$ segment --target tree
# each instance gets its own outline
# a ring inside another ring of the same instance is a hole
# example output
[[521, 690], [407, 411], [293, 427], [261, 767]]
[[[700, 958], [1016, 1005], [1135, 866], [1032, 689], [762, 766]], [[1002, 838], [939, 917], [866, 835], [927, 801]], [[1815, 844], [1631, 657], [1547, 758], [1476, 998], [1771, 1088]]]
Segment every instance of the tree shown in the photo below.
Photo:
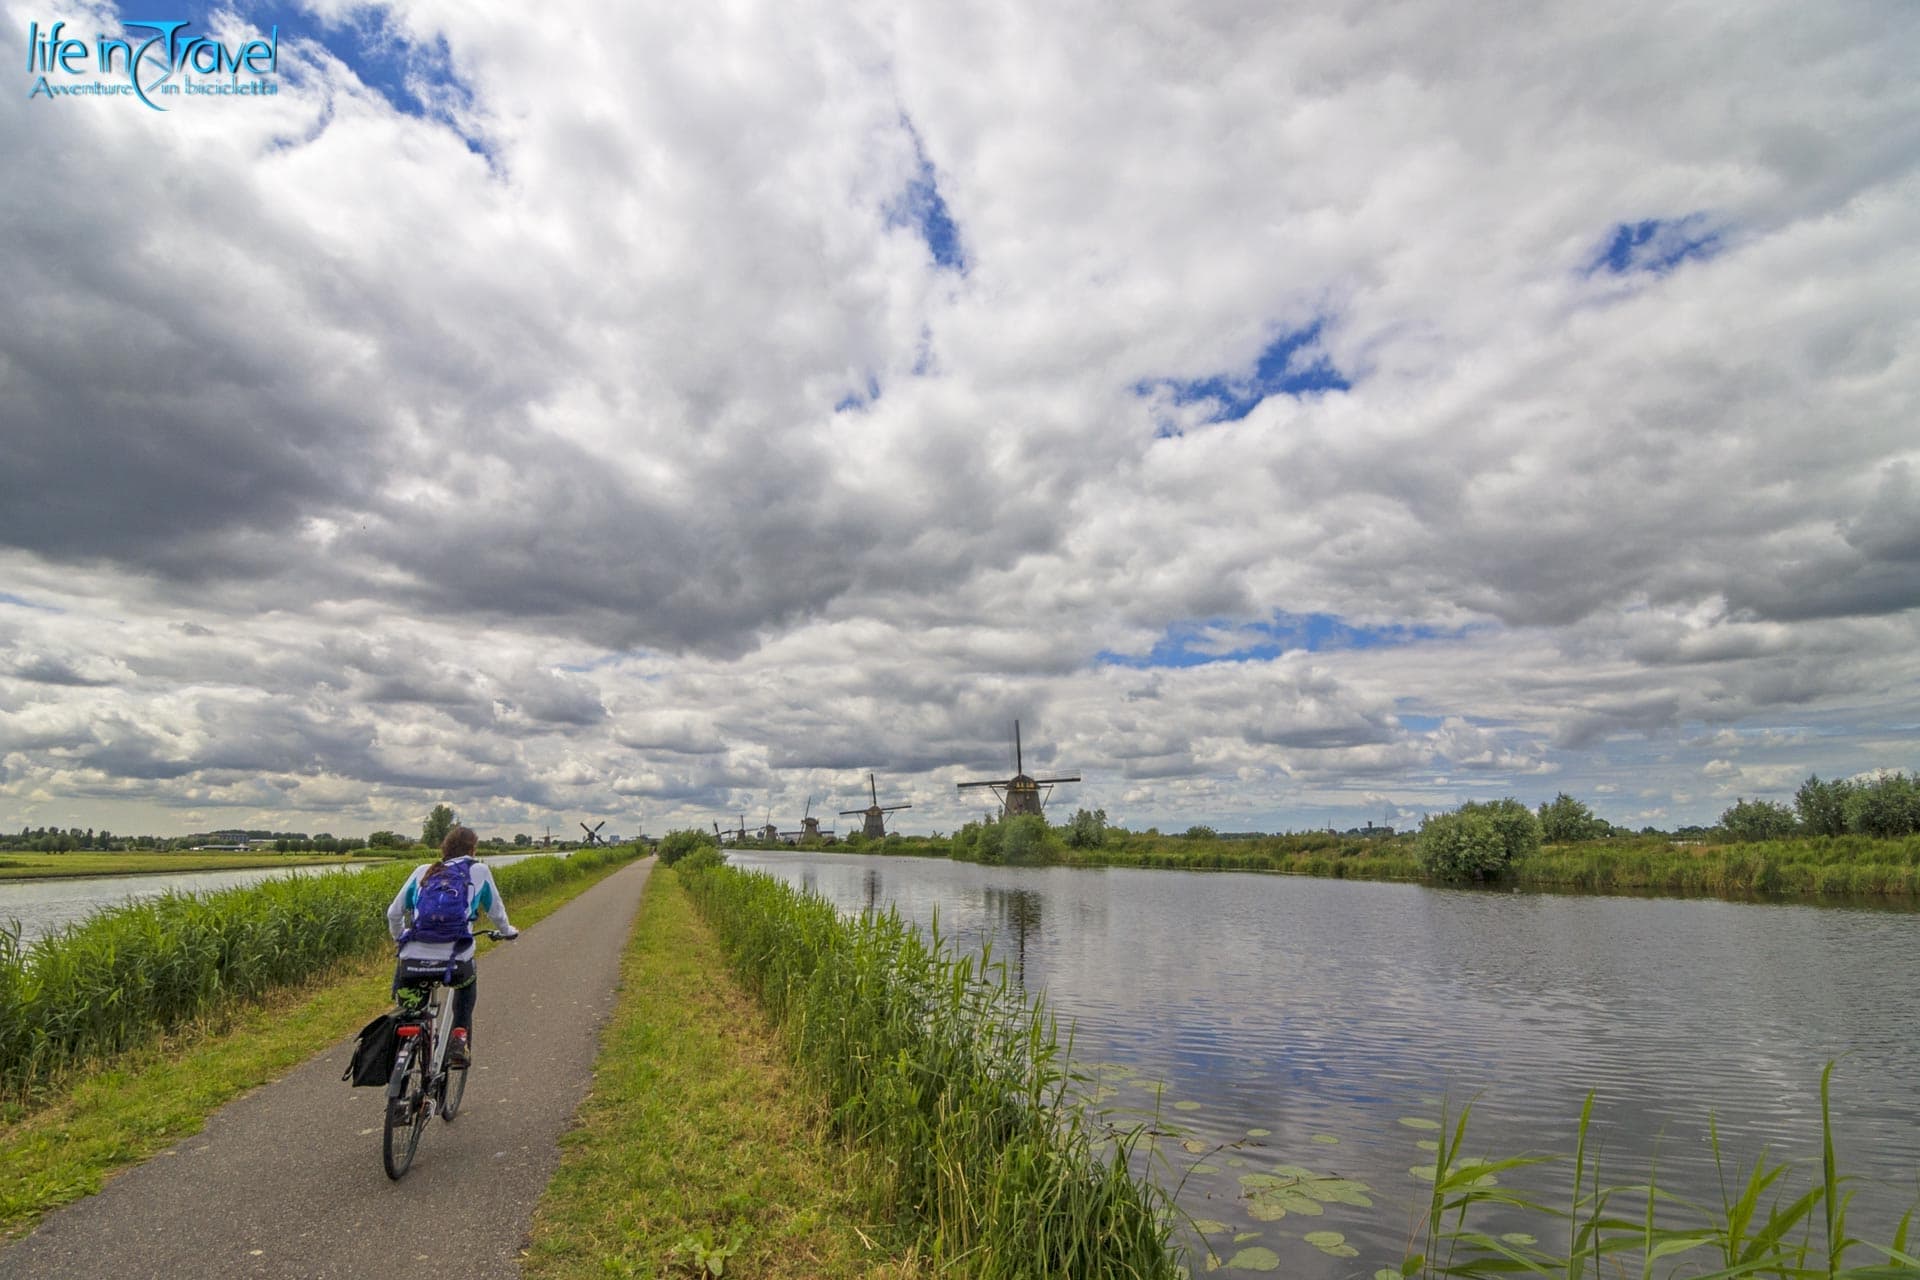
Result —
[[1839, 779], [1824, 782], [1816, 775], [1811, 775], [1795, 794], [1795, 808], [1802, 825], [1808, 835], [1837, 836], [1847, 832], [1847, 799], [1853, 788], [1848, 782]]
[[1540, 804], [1538, 815], [1542, 838], [1549, 843], [1568, 843], [1595, 839], [1604, 833], [1605, 824], [1596, 819], [1586, 804], [1562, 792], [1553, 801]]
[[1900, 772], [1882, 774], [1874, 779], [1853, 784], [1845, 800], [1846, 828], [1853, 833], [1882, 838], [1898, 837], [1920, 832], [1920, 778]]
[[1191, 840], [1212, 839], [1217, 838], [1217, 832], [1211, 826], [1203, 824], [1196, 824], [1189, 827], [1184, 834], [1184, 838]]
[[370, 834], [367, 843], [369, 847], [379, 849], [389, 849], [405, 847], [408, 843], [405, 838], [395, 832], [381, 829]]
[[700, 849], [717, 849], [717, 841], [710, 833], [697, 829], [681, 829], [668, 832], [661, 840], [658, 849], [658, 856], [662, 865], [671, 866]]
[[1092, 811], [1081, 808], [1075, 814], [1065, 832], [1064, 841], [1070, 848], [1081, 849], [1101, 847], [1105, 843], [1107, 816], [1103, 808]]
[[1761, 800], [1750, 801], [1740, 798], [1720, 816], [1720, 826], [1734, 841], [1755, 842], [1787, 838], [1794, 834], [1796, 824], [1793, 811], [1782, 804]]
[[1424, 818], [1416, 843], [1417, 857], [1426, 873], [1445, 880], [1483, 880], [1498, 877], [1515, 859], [1537, 851], [1541, 841], [1540, 824], [1534, 813], [1512, 797], [1492, 802], [1468, 802], [1453, 812]]
[[517, 847], [523, 847], [530, 846], [532, 842], [529, 834], [525, 833], [516, 833], [513, 839], [513, 844]]
[[443, 803], [435, 806], [424, 823], [422, 833], [422, 843], [432, 849], [438, 849], [455, 823], [454, 811]]
[[1000, 825], [1003, 829], [1002, 853], [1004, 862], [1029, 864], [1054, 861], [1055, 857], [1048, 838], [1049, 828], [1043, 816], [1036, 814], [1021, 814], [1008, 818]]

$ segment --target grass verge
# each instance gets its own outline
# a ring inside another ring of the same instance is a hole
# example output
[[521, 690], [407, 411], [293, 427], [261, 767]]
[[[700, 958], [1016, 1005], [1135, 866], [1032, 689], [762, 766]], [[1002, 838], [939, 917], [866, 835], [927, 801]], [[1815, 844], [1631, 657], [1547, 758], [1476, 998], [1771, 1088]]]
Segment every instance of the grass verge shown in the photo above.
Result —
[[[307, 981], [225, 1009], [66, 1082], [59, 1090], [10, 1104], [0, 1116], [0, 1165], [9, 1175], [0, 1181], [0, 1240], [24, 1234], [48, 1211], [98, 1191], [112, 1172], [157, 1153], [200, 1130], [207, 1116], [232, 1099], [279, 1076], [352, 1033], [388, 1004], [393, 962], [385, 953], [340, 963]], [[627, 863], [622, 861], [511, 899], [509, 904], [516, 926], [526, 929]]]
[[564, 1142], [562, 1164], [540, 1204], [522, 1274], [530, 1278], [738, 1274], [769, 1278], [839, 1276], [884, 1280], [928, 1274], [893, 1225], [891, 1213], [859, 1157], [829, 1135], [824, 1101], [787, 1066], [776, 1029], [732, 979], [710, 928], [695, 914], [674, 871], [658, 866], [652, 874], [622, 966], [622, 995], [605, 1032], [593, 1090]]

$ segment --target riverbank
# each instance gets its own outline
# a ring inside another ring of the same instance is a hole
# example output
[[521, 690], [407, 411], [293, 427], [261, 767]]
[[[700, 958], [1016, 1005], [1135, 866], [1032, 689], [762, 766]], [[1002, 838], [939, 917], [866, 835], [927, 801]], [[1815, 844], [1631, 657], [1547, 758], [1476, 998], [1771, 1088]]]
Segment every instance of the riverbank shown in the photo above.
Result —
[[[1664, 837], [1634, 837], [1547, 846], [1520, 857], [1490, 887], [1740, 898], [1873, 898], [1920, 902], [1920, 836], [1881, 838], [1848, 835], [1754, 842], [1677, 843]], [[1316, 833], [1239, 838], [1171, 836], [1109, 829], [1102, 844], [1081, 848], [1069, 847], [1056, 827], [1024, 857], [1005, 860], [1012, 865], [1260, 872], [1341, 879], [1446, 885], [1422, 870], [1413, 834], [1373, 837]], [[884, 842], [851, 843], [835, 851], [902, 856], [952, 857], [954, 844], [943, 838], [889, 836]]]
[[352, 857], [335, 854], [296, 854], [196, 851], [177, 852], [55, 853], [0, 851], [0, 880], [74, 879], [129, 875], [344, 865], [377, 865], [395, 860], [391, 855]]
[[824, 1275], [896, 1280], [928, 1274], [898, 1231], [873, 1168], [828, 1133], [828, 1109], [819, 1092], [797, 1076], [781, 1051], [777, 1030], [731, 977], [712, 931], [698, 918], [673, 870], [655, 867], [623, 961], [621, 997], [605, 1032], [593, 1088], [566, 1143], [562, 1163], [540, 1204], [522, 1273], [531, 1280], [612, 1275], [702, 1274], [705, 1261], [716, 1261], [730, 1274], [795, 1280]]
[[[12, 1094], [0, 1108], [0, 1164], [12, 1176], [0, 1182], [0, 1240], [23, 1234], [47, 1211], [95, 1192], [114, 1171], [157, 1154], [200, 1130], [208, 1116], [234, 1098], [274, 1079], [347, 1036], [388, 1005], [392, 963], [388, 949], [380, 948], [338, 961], [301, 981], [272, 989], [255, 999], [224, 1002], [190, 1023], [150, 1037], [128, 1051], [67, 1074], [58, 1084], [27, 1095]], [[530, 883], [508, 898], [517, 927], [528, 928], [633, 860], [638, 854], [615, 859], [539, 886]]]

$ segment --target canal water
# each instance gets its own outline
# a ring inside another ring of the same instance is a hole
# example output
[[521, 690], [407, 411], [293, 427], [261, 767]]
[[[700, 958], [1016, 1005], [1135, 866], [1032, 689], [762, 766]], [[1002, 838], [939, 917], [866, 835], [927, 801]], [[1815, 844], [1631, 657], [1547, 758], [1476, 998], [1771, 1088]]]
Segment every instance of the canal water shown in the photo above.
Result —
[[[299, 867], [140, 874], [136, 875], [0, 881], [0, 926], [20, 925], [22, 943], [29, 943], [66, 925], [77, 923], [100, 910], [169, 893], [204, 893], [302, 874], [328, 874], [367, 866], [365, 861], [339, 864], [313, 864]], [[506, 865], [537, 854], [483, 856], [482, 861], [494, 866]]]
[[[1737, 1184], [1763, 1153], [1795, 1162], [1794, 1195], [1820, 1177], [1820, 1071], [1831, 1060], [1837, 1158], [1854, 1181], [1853, 1234], [1889, 1242], [1896, 1219], [1920, 1197], [1920, 913], [1878, 908], [1493, 892], [1236, 873], [988, 867], [926, 859], [737, 851], [729, 861], [818, 893], [848, 912], [889, 907], [973, 950], [985, 944], [1073, 1030], [1073, 1060], [1099, 1066], [1089, 1087], [1118, 1125], [1147, 1120], [1166, 1132], [1146, 1162], [1224, 1261], [1270, 1248], [1287, 1276], [1363, 1276], [1399, 1262], [1426, 1198], [1435, 1121], [1472, 1103], [1466, 1153], [1491, 1157], [1573, 1152], [1582, 1101], [1595, 1095], [1589, 1155], [1597, 1151], [1604, 1184], [1641, 1183], [1654, 1168], [1662, 1189], [1719, 1204], [1707, 1125], [1716, 1123], [1730, 1181]], [[1360, 1182], [1372, 1207], [1333, 1201], [1274, 1218], [1244, 1178], [1280, 1168]], [[1566, 1199], [1570, 1164], [1506, 1177]], [[1540, 1220], [1494, 1226], [1546, 1233]]]

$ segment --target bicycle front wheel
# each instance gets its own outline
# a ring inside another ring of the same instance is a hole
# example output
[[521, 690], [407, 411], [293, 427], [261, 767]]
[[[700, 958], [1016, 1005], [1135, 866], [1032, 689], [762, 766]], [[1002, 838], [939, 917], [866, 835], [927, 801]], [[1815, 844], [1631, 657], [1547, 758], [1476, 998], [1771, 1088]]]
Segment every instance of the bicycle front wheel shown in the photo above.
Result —
[[410, 1044], [401, 1050], [388, 1091], [383, 1133], [383, 1164], [389, 1179], [398, 1180], [407, 1172], [413, 1160], [428, 1117], [429, 1088], [427, 1056], [422, 1045]]

